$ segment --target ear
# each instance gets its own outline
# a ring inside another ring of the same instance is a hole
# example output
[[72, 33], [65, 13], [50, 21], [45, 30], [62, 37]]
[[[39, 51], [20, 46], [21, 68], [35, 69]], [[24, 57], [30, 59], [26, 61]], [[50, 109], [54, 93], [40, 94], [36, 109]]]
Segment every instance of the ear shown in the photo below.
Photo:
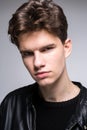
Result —
[[70, 39], [66, 39], [68, 40], [65, 40], [64, 47], [65, 54], [65, 58], [66, 58], [71, 54], [72, 48], [72, 43]]

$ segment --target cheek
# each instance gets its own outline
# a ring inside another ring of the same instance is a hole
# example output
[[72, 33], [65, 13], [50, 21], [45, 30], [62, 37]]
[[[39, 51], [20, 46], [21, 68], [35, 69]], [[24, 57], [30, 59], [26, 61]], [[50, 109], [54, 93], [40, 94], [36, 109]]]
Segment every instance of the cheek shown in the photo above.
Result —
[[59, 52], [55, 53], [51, 54], [53, 55], [48, 56], [47, 61], [48, 63], [49, 61], [49, 65], [56, 67], [57, 65], [57, 69], [59, 65], [60, 66], [65, 63], [65, 58], [63, 50], [62, 52], [57, 53]]

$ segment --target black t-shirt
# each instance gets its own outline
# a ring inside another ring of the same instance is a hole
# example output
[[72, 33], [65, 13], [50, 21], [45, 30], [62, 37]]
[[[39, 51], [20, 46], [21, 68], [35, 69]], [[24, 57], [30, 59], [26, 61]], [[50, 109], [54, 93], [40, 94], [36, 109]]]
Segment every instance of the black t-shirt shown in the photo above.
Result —
[[68, 101], [62, 102], [56, 102], [58, 103], [52, 102], [47, 102], [43, 100], [45, 99], [42, 99], [42, 98], [38, 96], [34, 104], [36, 109], [36, 130], [65, 130], [65, 128], [66, 128], [71, 117], [74, 113], [76, 109], [76, 106], [80, 96], [81, 96], [81, 92], [80, 91], [79, 95], [78, 95], [74, 98]]

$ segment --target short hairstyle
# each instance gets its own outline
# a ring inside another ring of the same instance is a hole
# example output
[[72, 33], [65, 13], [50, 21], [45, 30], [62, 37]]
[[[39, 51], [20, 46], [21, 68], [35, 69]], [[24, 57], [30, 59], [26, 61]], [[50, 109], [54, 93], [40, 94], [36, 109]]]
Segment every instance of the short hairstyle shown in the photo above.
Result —
[[12, 44], [13, 42], [18, 48], [19, 46], [19, 40], [18, 40], [20, 35], [26, 33], [30, 32], [39, 31], [43, 29], [44, 29], [50, 33], [59, 37], [63, 44], [67, 37], [67, 31], [68, 25], [67, 20], [62, 8], [51, 0], [29, 0], [29, 1], [20, 6], [12, 16], [12, 17], [9, 22], [8, 33], [10, 36]]

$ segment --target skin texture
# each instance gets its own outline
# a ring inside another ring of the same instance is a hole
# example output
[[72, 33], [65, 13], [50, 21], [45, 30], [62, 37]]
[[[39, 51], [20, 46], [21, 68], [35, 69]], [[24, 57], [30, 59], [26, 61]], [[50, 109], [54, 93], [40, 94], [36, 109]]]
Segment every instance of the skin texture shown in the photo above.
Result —
[[[66, 65], [66, 58], [70, 55], [72, 48], [71, 40], [67, 39], [64, 44], [61, 41], [58, 37], [53, 35], [49, 33], [45, 30], [41, 30], [36, 32], [28, 33], [21, 35], [19, 39], [19, 49], [21, 53], [24, 64], [30, 73], [33, 78], [39, 85], [41, 91], [44, 98], [52, 100], [54, 100], [54, 96], [56, 100], [62, 97], [72, 98], [65, 95], [68, 95], [70, 93], [72, 97], [74, 96], [76, 96], [71, 94], [72, 88], [73, 90], [75, 89], [76, 91], [76, 88], [69, 79], [67, 74]], [[58, 96], [57, 98], [57, 94]]]

